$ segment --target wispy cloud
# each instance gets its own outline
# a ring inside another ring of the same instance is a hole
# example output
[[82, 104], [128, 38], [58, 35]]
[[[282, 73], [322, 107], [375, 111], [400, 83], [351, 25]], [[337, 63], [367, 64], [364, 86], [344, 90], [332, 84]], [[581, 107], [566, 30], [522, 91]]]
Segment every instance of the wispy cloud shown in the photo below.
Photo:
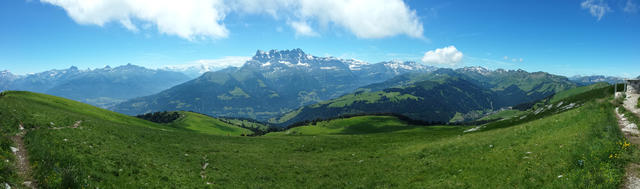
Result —
[[599, 22], [605, 14], [609, 12], [612, 12], [612, 10], [604, 0], [586, 0], [581, 3], [582, 10], [583, 9], [587, 9], [592, 16], [596, 17]]
[[[130, 31], [139, 31], [138, 25], [153, 24], [160, 33], [178, 36], [189, 40], [227, 38], [230, 32], [224, 22], [227, 15], [231, 13], [254, 14], [264, 14], [269, 15], [276, 20], [285, 20], [298, 35], [308, 35], [317, 34], [313, 27], [324, 27], [331, 25], [342, 28], [360, 38], [381, 38], [399, 35], [405, 35], [416, 38], [423, 38], [423, 25], [415, 11], [401, 0], [264, 0], [260, 1], [250, 0], [204, 0], [184, 1], [162, 0], [41, 0], [39, 1], [62, 7], [73, 20], [81, 24], [89, 24], [102, 26], [110, 22], [117, 22]], [[308, 24], [317, 22], [317, 26]]]
[[631, 0], [627, 0], [625, 7], [623, 9], [624, 12], [631, 13], [636, 13], [638, 8], [638, 5], [636, 4]]
[[511, 60], [513, 62], [523, 62], [524, 60], [523, 58], [519, 58], [513, 57], [510, 58], [509, 56], [504, 56], [503, 59], [507, 61]]
[[427, 51], [424, 55], [422, 59], [422, 62], [426, 64], [437, 66], [442, 66], [455, 67], [461, 64], [462, 63], [463, 53], [458, 50], [455, 46], [450, 46], [446, 47], [433, 50]]
[[290, 22], [289, 24], [295, 31], [297, 36], [318, 36], [318, 34], [311, 28], [307, 22]]

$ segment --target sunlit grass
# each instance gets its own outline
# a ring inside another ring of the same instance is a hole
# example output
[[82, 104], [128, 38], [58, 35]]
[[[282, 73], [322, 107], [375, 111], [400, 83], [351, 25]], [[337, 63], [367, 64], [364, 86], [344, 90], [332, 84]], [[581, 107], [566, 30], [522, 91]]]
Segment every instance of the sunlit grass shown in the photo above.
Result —
[[[69, 187], [102, 188], [200, 188], [205, 187], [224, 188], [253, 187], [270, 188], [386, 188], [510, 188], [514, 187], [535, 188], [617, 188], [622, 180], [624, 163], [628, 160], [630, 148], [625, 146], [613, 114], [613, 106], [604, 101], [598, 102], [592, 101], [576, 109], [511, 126], [479, 132], [463, 133], [468, 127], [446, 126], [411, 126], [391, 116], [365, 116], [321, 122], [315, 125], [294, 128], [299, 134], [292, 136], [230, 137], [205, 134], [154, 123], [102, 110], [66, 100], [44, 95], [12, 92], [0, 99], [3, 134], [8, 134], [16, 131], [6, 128], [21, 121], [33, 128], [53, 127], [48, 122], [66, 126], [77, 120], [84, 120], [79, 129], [35, 129], [25, 137], [36, 179], [42, 188], [65, 188]], [[3, 178], [15, 178], [13, 172], [2, 173]]]

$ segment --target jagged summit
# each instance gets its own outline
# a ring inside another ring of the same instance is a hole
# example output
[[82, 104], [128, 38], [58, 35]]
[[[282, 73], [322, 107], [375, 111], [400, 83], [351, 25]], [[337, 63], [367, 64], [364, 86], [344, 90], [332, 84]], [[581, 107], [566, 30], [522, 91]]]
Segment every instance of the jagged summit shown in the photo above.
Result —
[[487, 74], [493, 72], [489, 69], [481, 66], [473, 66], [469, 67], [466, 67], [459, 69], [466, 72], [472, 72], [480, 74]]
[[267, 51], [257, 50], [256, 54], [254, 55], [252, 59], [258, 61], [266, 62], [272, 60], [292, 60], [299, 61], [311, 59], [313, 58], [312, 56], [305, 54], [305, 52], [299, 48], [295, 48], [297, 49], [287, 50], [277, 50], [275, 49]]
[[344, 59], [333, 57], [318, 57], [307, 54], [299, 48], [288, 50], [268, 50], [270, 51], [257, 50], [255, 55], [249, 60], [245, 66], [270, 72], [286, 72], [286, 70], [294, 70], [310, 72], [326, 70], [340, 70], [348, 72], [371, 72], [375, 73], [390, 72], [395, 75], [409, 71], [424, 71], [433, 70], [432, 68], [415, 62], [407, 61], [396, 61], [398, 60], [382, 62], [375, 64], [370, 64], [366, 62], [354, 59]]
[[423, 65], [413, 61], [401, 61], [393, 60], [395, 61], [382, 62], [382, 65], [392, 70], [397, 72], [401, 70], [428, 70], [427, 66]]

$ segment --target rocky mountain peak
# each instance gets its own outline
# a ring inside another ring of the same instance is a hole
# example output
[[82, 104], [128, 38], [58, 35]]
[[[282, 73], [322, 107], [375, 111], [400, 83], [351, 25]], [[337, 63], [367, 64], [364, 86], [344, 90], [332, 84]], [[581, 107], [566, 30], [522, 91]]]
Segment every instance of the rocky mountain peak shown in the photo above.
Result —
[[271, 50], [267, 51], [257, 50], [256, 54], [254, 55], [252, 59], [258, 61], [263, 62], [267, 62], [273, 60], [283, 60], [287, 61], [298, 62], [303, 60], [307, 60], [313, 57], [304, 53], [301, 49], [297, 48], [296, 49], [288, 50]]
[[484, 67], [480, 66], [472, 66], [470, 67], [465, 67], [460, 69], [463, 71], [468, 72], [472, 72], [482, 74], [487, 74], [491, 72], [492, 71]]
[[401, 62], [403, 61], [392, 60], [394, 61], [382, 62], [382, 63], [384, 66], [396, 71], [401, 69], [404, 70], [422, 70], [426, 68], [426, 67], [415, 62], [409, 61]]

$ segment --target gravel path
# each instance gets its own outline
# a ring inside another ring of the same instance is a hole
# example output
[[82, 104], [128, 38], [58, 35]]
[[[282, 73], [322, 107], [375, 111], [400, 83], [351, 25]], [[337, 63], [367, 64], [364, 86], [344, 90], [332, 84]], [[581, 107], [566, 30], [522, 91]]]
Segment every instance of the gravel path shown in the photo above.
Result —
[[[618, 120], [619, 125], [625, 136], [631, 143], [637, 146], [640, 146], [640, 138], [638, 128], [636, 124], [632, 123], [628, 120], [619, 112], [619, 108], [615, 109]], [[629, 163], [625, 169], [625, 183], [622, 188], [629, 189], [640, 189], [640, 164], [634, 163]], [[640, 116], [640, 110], [636, 107], [640, 94], [627, 93], [623, 104], [624, 108], [632, 112], [638, 116]]]

